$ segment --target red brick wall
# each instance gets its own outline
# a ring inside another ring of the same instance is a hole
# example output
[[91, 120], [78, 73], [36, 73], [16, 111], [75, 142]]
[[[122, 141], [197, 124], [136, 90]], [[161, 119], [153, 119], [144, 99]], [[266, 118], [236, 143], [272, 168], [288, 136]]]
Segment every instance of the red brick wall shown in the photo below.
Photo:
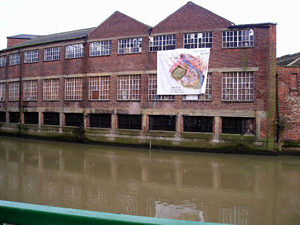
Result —
[[300, 141], [300, 67], [278, 67], [278, 76], [279, 86], [278, 84], [279, 98], [278, 102], [279, 104], [279, 115], [281, 120], [284, 124], [284, 129], [281, 135], [281, 141]]
[[26, 41], [27, 41], [31, 39], [26, 39], [12, 38], [7, 38], [7, 48], [20, 44]]

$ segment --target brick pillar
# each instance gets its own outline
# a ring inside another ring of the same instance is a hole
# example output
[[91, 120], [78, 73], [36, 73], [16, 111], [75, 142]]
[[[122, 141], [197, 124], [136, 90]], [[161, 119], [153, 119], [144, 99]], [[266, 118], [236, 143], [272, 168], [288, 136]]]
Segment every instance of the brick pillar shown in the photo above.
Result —
[[178, 114], [176, 117], [176, 135], [181, 135], [179, 134], [183, 132], [183, 118], [182, 114]]
[[38, 112], [38, 127], [41, 128], [41, 126], [43, 123], [43, 113], [42, 112]]
[[145, 134], [146, 134], [149, 129], [148, 120], [148, 115], [144, 114], [142, 114], [142, 133]]
[[117, 113], [116, 115], [115, 113], [111, 115], [111, 131], [113, 134], [118, 127], [117, 120]]
[[214, 119], [214, 133], [213, 140], [217, 142], [219, 141], [220, 132], [221, 128], [220, 130], [221, 126], [221, 117], [219, 116], [215, 116]]

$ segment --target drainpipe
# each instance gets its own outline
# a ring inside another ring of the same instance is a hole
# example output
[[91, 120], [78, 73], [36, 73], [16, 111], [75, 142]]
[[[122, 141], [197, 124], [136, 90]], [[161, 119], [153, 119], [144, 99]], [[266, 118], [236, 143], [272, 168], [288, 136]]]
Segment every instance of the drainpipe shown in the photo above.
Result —
[[280, 128], [281, 130], [279, 123], [280, 125], [280, 119], [279, 102], [279, 79], [278, 75], [279, 77], [278, 71], [276, 74], [276, 143], [277, 145], [280, 141]]
[[22, 79], [23, 67], [23, 63], [21, 54], [21, 50], [19, 49], [18, 48], [18, 52], [20, 56], [20, 60], [19, 75], [19, 123], [18, 130], [20, 136], [21, 134], [21, 130], [22, 120], [23, 116], [22, 118], [23, 111], [22, 106]]

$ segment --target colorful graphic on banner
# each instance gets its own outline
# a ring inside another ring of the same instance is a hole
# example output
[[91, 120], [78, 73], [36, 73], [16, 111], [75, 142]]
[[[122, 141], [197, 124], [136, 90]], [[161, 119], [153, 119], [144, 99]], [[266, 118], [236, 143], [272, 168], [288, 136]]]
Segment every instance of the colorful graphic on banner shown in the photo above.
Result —
[[161, 51], [157, 52], [157, 95], [192, 95], [201, 94], [205, 93], [207, 76], [210, 48], [202, 48], [200, 49], [178, 49], [165, 51]]

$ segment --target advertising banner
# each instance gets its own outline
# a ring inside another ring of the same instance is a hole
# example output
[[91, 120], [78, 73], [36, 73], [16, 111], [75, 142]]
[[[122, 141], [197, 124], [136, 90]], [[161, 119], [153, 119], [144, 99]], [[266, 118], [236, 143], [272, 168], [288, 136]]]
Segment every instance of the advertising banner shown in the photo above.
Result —
[[200, 48], [196, 49], [179, 49], [163, 51], [157, 51], [157, 95], [191, 95], [204, 94], [205, 92], [207, 78], [208, 66], [210, 52], [210, 48]]

